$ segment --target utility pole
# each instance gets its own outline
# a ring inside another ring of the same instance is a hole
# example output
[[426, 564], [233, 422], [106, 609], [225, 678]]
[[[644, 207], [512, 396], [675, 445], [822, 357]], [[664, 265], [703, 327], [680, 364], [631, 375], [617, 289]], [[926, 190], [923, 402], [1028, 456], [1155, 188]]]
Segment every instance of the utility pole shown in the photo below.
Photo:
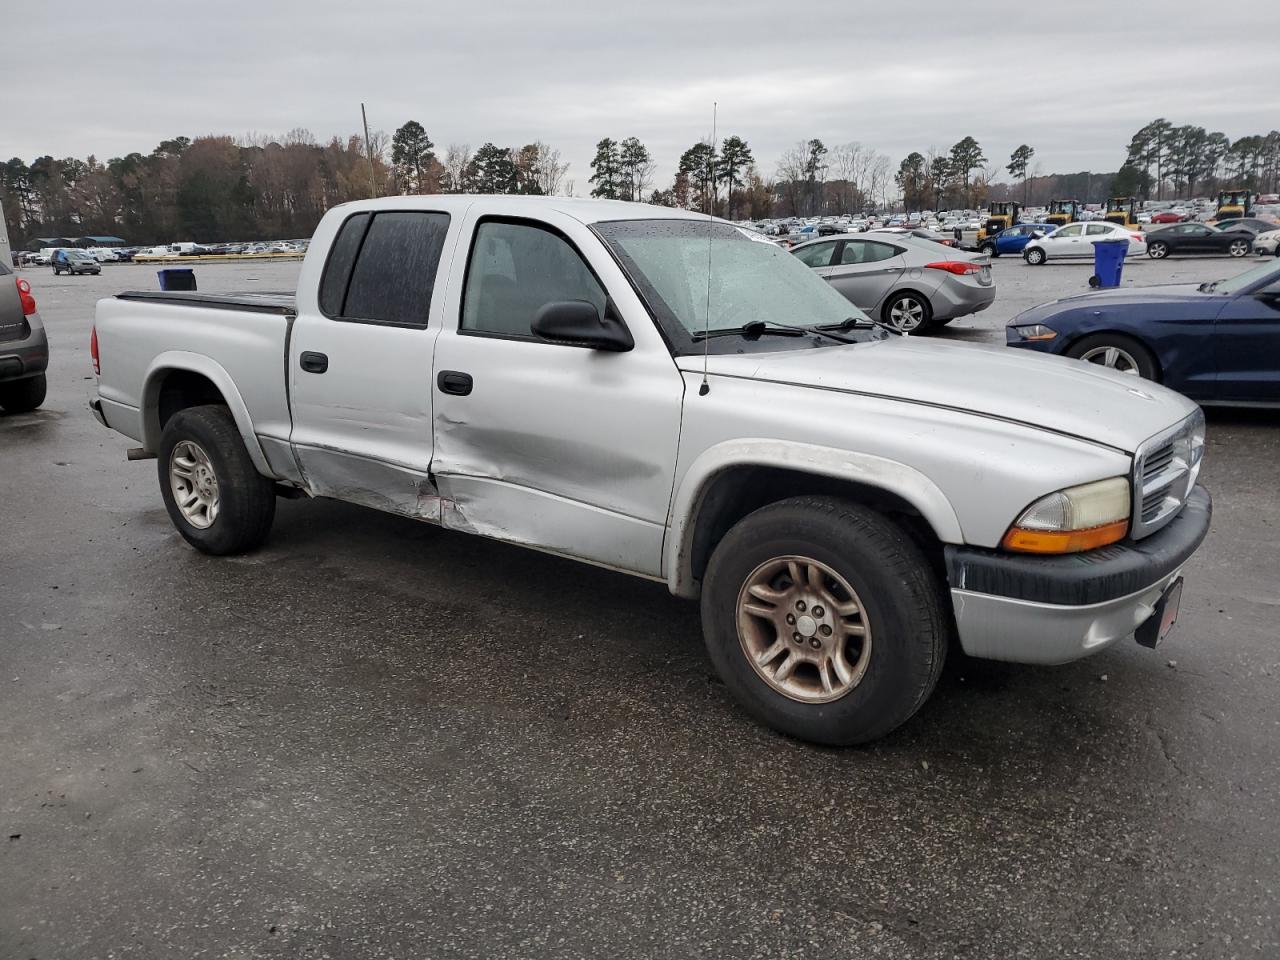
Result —
[[375, 170], [374, 166], [372, 145], [370, 137], [365, 105], [362, 101], [361, 107], [364, 135], [370, 173], [371, 198], [376, 197], [377, 193]]

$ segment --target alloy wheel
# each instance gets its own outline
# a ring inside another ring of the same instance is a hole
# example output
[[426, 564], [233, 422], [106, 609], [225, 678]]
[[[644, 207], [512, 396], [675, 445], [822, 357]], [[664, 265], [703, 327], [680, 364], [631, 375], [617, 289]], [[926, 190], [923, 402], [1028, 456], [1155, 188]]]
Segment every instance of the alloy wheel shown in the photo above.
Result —
[[925, 307], [921, 302], [912, 297], [903, 297], [892, 304], [889, 313], [890, 323], [896, 328], [905, 332], [909, 332], [916, 329], [923, 323], [925, 315]]
[[1112, 345], [1094, 347], [1080, 355], [1080, 359], [1115, 370], [1121, 373], [1136, 376], [1141, 376], [1139, 365], [1135, 357], [1123, 348]]
[[865, 675], [870, 659], [872, 638], [863, 603], [848, 582], [827, 565], [810, 558], [792, 555], [774, 558], [761, 564], [747, 577], [737, 599], [737, 629], [743, 653], [755, 671], [772, 689], [791, 699], [807, 703], [826, 703], [839, 699], [857, 687]]
[[206, 452], [195, 441], [183, 440], [175, 445], [169, 459], [169, 476], [174, 499], [184, 519], [197, 529], [208, 529], [217, 518], [219, 510], [219, 492], [217, 478], [212, 464]]

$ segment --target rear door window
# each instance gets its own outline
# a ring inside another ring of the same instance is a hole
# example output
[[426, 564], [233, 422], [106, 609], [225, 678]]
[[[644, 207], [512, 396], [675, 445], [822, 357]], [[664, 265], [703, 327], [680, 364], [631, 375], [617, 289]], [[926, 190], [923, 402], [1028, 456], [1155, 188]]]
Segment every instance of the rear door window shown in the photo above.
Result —
[[[356, 217], [350, 218], [336, 237], [321, 285], [321, 309], [335, 319], [420, 328], [427, 327], [430, 304], [449, 223], [448, 214], [424, 211], [387, 211], [374, 213], [363, 229]], [[350, 261], [349, 276], [344, 285], [343, 276]], [[344, 287], [339, 305], [338, 291]]]

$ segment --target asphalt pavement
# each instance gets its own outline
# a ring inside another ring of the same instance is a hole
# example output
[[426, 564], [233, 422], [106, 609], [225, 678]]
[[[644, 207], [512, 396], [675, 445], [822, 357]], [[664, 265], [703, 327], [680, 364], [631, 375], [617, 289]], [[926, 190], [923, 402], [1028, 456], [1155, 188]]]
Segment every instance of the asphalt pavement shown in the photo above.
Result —
[[[98, 426], [85, 407], [94, 389], [87, 346], [94, 299], [128, 288], [155, 288], [154, 267], [115, 265], [95, 279], [28, 270], [51, 340], [50, 394], [42, 411], [0, 419], [0, 959], [137, 958], [1050, 958], [1280, 957], [1280, 497], [1280, 414], [1211, 411], [1204, 481], [1216, 497], [1214, 528], [1187, 570], [1180, 623], [1157, 652], [1128, 643], [1067, 667], [1029, 668], [952, 658], [935, 695], [902, 730], [866, 749], [825, 750], [788, 740], [756, 725], [731, 703], [702, 650], [696, 606], [670, 597], [662, 586], [336, 502], [281, 501], [271, 542], [252, 556], [219, 560], [194, 553], [172, 529], [161, 503], [154, 462], [125, 462], [129, 441]], [[999, 300], [988, 312], [946, 328], [950, 339], [999, 342], [1002, 322], [1025, 306], [1085, 289], [1086, 265], [1031, 267], [1004, 257], [994, 265]], [[202, 290], [291, 289], [299, 265], [201, 265]], [[1224, 259], [1132, 263], [1125, 279], [1142, 283], [1220, 278], [1244, 268]]]

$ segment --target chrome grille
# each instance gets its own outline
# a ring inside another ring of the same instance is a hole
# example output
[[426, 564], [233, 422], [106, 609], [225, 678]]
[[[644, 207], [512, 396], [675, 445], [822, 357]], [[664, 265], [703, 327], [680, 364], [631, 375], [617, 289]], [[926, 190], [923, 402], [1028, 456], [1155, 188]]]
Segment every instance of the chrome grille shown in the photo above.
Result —
[[1197, 479], [1203, 450], [1204, 416], [1198, 411], [1175, 426], [1149, 439], [1139, 447], [1134, 464], [1132, 538], [1139, 539], [1155, 532], [1173, 519], [1180, 511]]

